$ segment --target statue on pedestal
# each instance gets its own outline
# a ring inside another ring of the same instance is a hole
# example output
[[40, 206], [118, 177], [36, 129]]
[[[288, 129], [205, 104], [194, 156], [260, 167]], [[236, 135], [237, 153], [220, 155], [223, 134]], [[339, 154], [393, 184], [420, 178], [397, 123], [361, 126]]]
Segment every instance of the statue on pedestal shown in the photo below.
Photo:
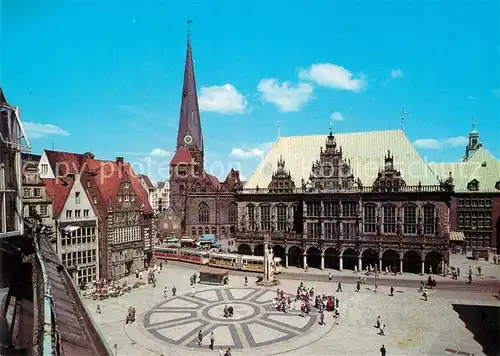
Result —
[[269, 234], [266, 234], [264, 241], [264, 259], [263, 263], [264, 271], [264, 275], [261, 283], [264, 285], [275, 285], [274, 274], [274, 255], [273, 248], [269, 249]]

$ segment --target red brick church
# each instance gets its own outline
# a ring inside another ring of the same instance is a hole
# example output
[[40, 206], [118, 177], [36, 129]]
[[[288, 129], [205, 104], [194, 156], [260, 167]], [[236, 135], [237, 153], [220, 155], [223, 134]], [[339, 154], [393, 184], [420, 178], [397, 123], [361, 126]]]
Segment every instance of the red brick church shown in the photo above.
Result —
[[238, 218], [238, 210], [234, 192], [241, 187], [239, 172], [231, 170], [224, 181], [220, 182], [217, 177], [207, 173], [204, 164], [204, 149], [203, 138], [195, 79], [190, 38], [188, 34], [187, 48], [181, 101], [180, 118], [177, 139], [176, 151], [170, 163], [170, 207], [160, 215], [159, 232], [163, 234], [181, 236], [187, 235], [193, 237], [205, 234], [216, 234], [220, 237], [228, 236], [236, 230]]

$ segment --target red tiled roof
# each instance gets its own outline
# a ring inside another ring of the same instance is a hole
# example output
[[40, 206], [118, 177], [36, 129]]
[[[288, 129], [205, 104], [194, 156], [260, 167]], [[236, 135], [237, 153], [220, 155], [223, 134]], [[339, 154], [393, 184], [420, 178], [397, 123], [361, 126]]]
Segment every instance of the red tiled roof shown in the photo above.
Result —
[[170, 163], [170, 165], [183, 164], [189, 163], [192, 161], [192, 157], [191, 152], [187, 149], [182, 147], [177, 150]]
[[[43, 182], [46, 188], [47, 195], [48, 195], [52, 202], [53, 216], [54, 218], [58, 218], [63, 210], [65, 203], [71, 191], [73, 184], [73, 180], [69, 179], [64, 180], [62, 179], [42, 179]], [[68, 184], [65, 187], [64, 183]]]
[[64, 177], [68, 174], [76, 174], [81, 172], [80, 168], [86, 156], [82, 154], [78, 154], [67, 152], [45, 150], [45, 153], [54, 174], [55, 178], [60, 177]]

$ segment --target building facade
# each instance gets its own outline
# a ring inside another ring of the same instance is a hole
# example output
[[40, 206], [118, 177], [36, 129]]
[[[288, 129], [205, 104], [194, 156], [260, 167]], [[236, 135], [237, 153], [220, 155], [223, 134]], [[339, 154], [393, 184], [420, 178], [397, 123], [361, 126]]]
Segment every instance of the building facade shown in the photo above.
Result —
[[156, 212], [159, 213], [168, 209], [170, 205], [170, 184], [169, 180], [164, 182], [158, 182], [158, 183], [155, 190], [155, 202]]
[[[72, 266], [80, 266], [76, 269], [79, 282], [87, 282], [97, 278], [109, 279], [122, 277], [137, 269], [143, 269], [152, 256], [152, 227], [153, 211], [148, 200], [148, 193], [143, 187], [129, 164], [119, 157], [114, 161], [97, 160], [92, 153], [80, 154], [45, 150], [40, 160], [39, 169], [47, 189], [53, 192], [53, 211], [57, 221], [57, 252], [70, 271]], [[69, 237], [64, 237], [58, 230], [68, 225], [80, 227]]]
[[[285, 266], [290, 265], [340, 269], [366, 269], [367, 265], [377, 266], [378, 270], [393, 269], [400, 272], [424, 273], [442, 271], [448, 262], [449, 232], [449, 209], [453, 192], [453, 180], [438, 181], [422, 161], [413, 162], [415, 152], [403, 134], [397, 131], [363, 134], [342, 134], [342, 141], [346, 146], [338, 144], [335, 136], [331, 133], [323, 139], [324, 144], [317, 148], [317, 155], [307, 165], [298, 154], [301, 144], [314, 147], [319, 141], [318, 137], [286, 138], [274, 145], [270, 153], [257, 169], [245, 188], [238, 192], [239, 227], [236, 236], [239, 253], [262, 255], [264, 236], [269, 234], [275, 254], [283, 259]], [[374, 149], [372, 157], [364, 157], [359, 147], [370, 147]], [[275, 169], [269, 169], [269, 159], [276, 159]], [[289, 171], [284, 156], [292, 162]], [[372, 170], [365, 165], [370, 162], [373, 166]], [[392, 147], [397, 154], [390, 153]]]
[[46, 191], [43, 181], [40, 177], [38, 171], [38, 166], [41, 156], [28, 153], [22, 153], [22, 175], [23, 197], [23, 216], [34, 221], [36, 220], [46, 226], [54, 227], [54, 223], [52, 211], [52, 202]]
[[[220, 237], [226, 236], [235, 232], [237, 224], [237, 204], [235, 198], [235, 191], [241, 187], [239, 172], [231, 170], [224, 181], [220, 182], [218, 178], [206, 172], [204, 164], [204, 146], [196, 88], [190, 38], [188, 38], [179, 124], [176, 151], [170, 163], [169, 202], [172, 208], [169, 214], [163, 215], [170, 218], [172, 213], [176, 213], [180, 222], [179, 229], [173, 233], [177, 235], [188, 235], [194, 237], [206, 234], [214, 234]], [[160, 217], [159, 226], [167, 224]]]
[[482, 250], [497, 254], [500, 243], [500, 161], [485, 149], [480, 142], [480, 136], [473, 123], [463, 161], [454, 163], [430, 163], [429, 165], [439, 177], [445, 177], [451, 174], [454, 178], [455, 192], [452, 200], [450, 218], [451, 230], [465, 240], [465, 249], [459, 249], [454, 252], [468, 253], [477, 250]]

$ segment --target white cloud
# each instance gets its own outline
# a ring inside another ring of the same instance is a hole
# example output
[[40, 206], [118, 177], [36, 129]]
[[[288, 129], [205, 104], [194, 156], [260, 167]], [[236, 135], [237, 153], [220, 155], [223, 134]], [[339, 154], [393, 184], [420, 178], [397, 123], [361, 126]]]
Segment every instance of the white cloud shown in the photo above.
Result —
[[314, 64], [307, 69], [301, 69], [299, 73], [299, 78], [302, 80], [308, 80], [316, 82], [318, 85], [357, 92], [361, 91], [365, 87], [366, 83], [365, 77], [361, 75], [356, 76], [351, 72], [345, 68], [331, 63], [323, 63], [319, 64]]
[[391, 76], [393, 79], [402, 78], [404, 75], [403, 71], [400, 69], [395, 69], [397, 70], [392, 70], [391, 72]]
[[69, 132], [57, 126], [50, 124], [44, 124], [32, 122], [23, 122], [23, 126], [29, 139], [35, 139], [53, 135], [65, 136], [69, 136], [70, 134]]
[[415, 140], [413, 144], [418, 148], [427, 149], [441, 149], [447, 147], [459, 147], [464, 146], [468, 143], [468, 139], [463, 136], [457, 136], [439, 140], [430, 138], [423, 139], [419, 139]]
[[226, 114], [243, 113], [248, 105], [246, 98], [241, 94], [240, 94], [234, 86], [230, 84], [226, 84], [221, 86], [202, 87], [200, 90], [199, 101], [200, 110], [203, 111], [216, 112]]
[[291, 83], [286, 81], [281, 83], [275, 79], [264, 79], [259, 82], [257, 89], [261, 94], [263, 100], [277, 105], [280, 111], [285, 112], [294, 112], [299, 111], [303, 104], [310, 100], [313, 92], [313, 86], [308, 83], [300, 83], [294, 87]]
[[344, 120], [344, 119], [343, 115], [339, 112], [335, 112], [331, 114], [330, 118], [335, 121], [340, 121]]
[[230, 155], [237, 158], [253, 158], [262, 159], [267, 154], [274, 142], [269, 142], [267, 143], [263, 143], [254, 147], [238, 148], [232, 148]]
[[153, 148], [150, 154], [152, 156], [161, 157], [165, 157], [170, 155], [170, 153], [162, 149], [158, 148]]

